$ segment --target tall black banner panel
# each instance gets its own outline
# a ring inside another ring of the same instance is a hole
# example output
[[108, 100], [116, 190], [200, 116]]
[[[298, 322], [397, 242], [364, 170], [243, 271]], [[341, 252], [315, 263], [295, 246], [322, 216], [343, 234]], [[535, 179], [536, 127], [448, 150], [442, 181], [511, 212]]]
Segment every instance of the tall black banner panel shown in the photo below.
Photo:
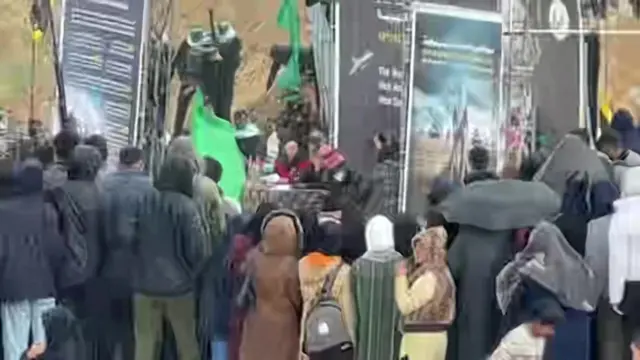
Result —
[[366, 173], [370, 172], [375, 163], [373, 136], [379, 132], [400, 139], [404, 121], [404, 108], [406, 85], [406, 33], [409, 28], [409, 13], [404, 3], [368, 0], [340, 2], [339, 19], [339, 40], [340, 64], [339, 97], [338, 145], [353, 168]]

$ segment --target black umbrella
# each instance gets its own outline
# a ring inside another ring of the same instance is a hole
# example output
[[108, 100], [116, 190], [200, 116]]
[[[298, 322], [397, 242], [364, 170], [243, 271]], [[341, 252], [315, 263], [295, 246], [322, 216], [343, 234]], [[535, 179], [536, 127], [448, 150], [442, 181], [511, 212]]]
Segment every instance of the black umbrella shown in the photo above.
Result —
[[453, 193], [443, 202], [438, 207], [447, 221], [464, 225], [470, 225], [489, 230], [503, 230], [523, 228], [533, 226], [542, 220], [558, 213], [561, 205], [561, 198], [545, 184], [540, 182], [528, 182], [517, 180], [499, 180], [493, 181], [489, 180], [475, 183]]

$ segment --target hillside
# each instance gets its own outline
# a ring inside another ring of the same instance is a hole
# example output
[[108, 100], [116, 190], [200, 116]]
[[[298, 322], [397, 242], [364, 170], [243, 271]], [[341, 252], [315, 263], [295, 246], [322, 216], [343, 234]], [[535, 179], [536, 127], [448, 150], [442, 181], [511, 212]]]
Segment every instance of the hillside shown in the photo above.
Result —
[[[179, 0], [178, 10], [174, 14], [174, 30], [173, 38], [176, 43], [183, 37], [191, 26], [208, 24], [208, 8], [213, 7], [216, 20], [231, 20], [244, 42], [244, 62], [237, 76], [235, 107], [249, 106], [267, 102], [263, 95], [269, 66], [268, 51], [273, 43], [287, 43], [287, 33], [277, 28], [276, 18], [280, 0]], [[15, 118], [26, 119], [29, 113], [29, 87], [31, 76], [31, 64], [29, 12], [30, 0], [0, 0], [0, 13], [4, 15], [0, 25], [0, 31], [3, 35], [0, 39], [0, 101], [0, 107], [11, 110]], [[36, 70], [35, 115], [45, 120], [48, 116], [53, 93], [53, 73], [48, 49], [42, 47], [37, 54]]]

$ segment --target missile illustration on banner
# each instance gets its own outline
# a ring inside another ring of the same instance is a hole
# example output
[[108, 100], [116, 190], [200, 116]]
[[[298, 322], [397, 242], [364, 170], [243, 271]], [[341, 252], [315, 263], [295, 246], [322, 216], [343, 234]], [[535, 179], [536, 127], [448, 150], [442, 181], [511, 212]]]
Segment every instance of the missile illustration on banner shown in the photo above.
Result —
[[355, 56], [352, 56], [352, 66], [349, 72], [349, 76], [353, 76], [354, 75], [365, 68], [369, 64], [371, 59], [373, 58], [374, 54], [371, 50], [366, 50], [363, 55], [359, 57]]

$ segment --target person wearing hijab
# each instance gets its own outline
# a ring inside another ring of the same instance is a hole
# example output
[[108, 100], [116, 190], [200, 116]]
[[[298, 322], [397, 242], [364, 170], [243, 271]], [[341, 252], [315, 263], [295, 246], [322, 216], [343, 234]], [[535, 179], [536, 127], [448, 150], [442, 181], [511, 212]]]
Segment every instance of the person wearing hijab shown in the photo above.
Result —
[[[241, 285], [245, 275], [245, 263], [248, 253], [261, 241], [261, 230], [262, 224], [266, 216], [277, 208], [274, 204], [268, 203], [263, 203], [258, 206], [257, 212], [253, 214], [240, 233], [234, 235], [231, 240], [226, 260], [226, 264], [229, 275], [232, 288], [231, 291], [231, 299], [236, 299], [240, 291]], [[243, 326], [247, 311], [233, 302], [231, 306], [229, 337], [228, 338], [228, 360], [238, 360], [240, 347], [241, 343]]]
[[306, 318], [315, 303], [328, 275], [338, 267], [339, 267], [331, 292], [342, 310], [343, 322], [352, 339], [355, 343], [355, 312], [352, 293], [351, 267], [343, 261], [340, 256], [342, 249], [342, 232], [341, 225], [333, 220], [327, 220], [320, 224], [323, 236], [323, 241], [317, 244], [317, 247], [299, 261], [298, 269], [300, 276], [300, 283], [303, 302], [302, 327], [299, 342], [301, 349], [305, 335]]
[[403, 258], [394, 248], [393, 225], [389, 219], [382, 215], [376, 215], [367, 222], [365, 234], [367, 245], [367, 252], [354, 263], [352, 267], [354, 296], [356, 312], [356, 352], [358, 360], [380, 360], [397, 359], [401, 337], [397, 326], [400, 316], [395, 303], [394, 294], [395, 264]]
[[262, 227], [262, 240], [259, 247], [255, 247], [248, 256], [246, 270], [253, 279], [255, 299], [245, 319], [240, 350], [240, 360], [299, 360], [300, 354], [299, 340], [300, 336], [300, 315], [302, 308], [302, 301], [298, 274], [297, 257], [301, 248], [302, 228], [295, 214], [285, 210], [275, 210], [265, 217]]
[[303, 159], [297, 142], [293, 141], [290, 141], [284, 145], [284, 152], [280, 158], [275, 161], [275, 169], [280, 178], [288, 183], [291, 183], [297, 180], [302, 172], [305, 171], [312, 166], [311, 161]]
[[400, 352], [400, 359], [421, 360], [444, 360], [446, 355], [447, 341], [447, 331], [455, 316], [455, 284], [446, 264], [446, 245], [447, 235], [444, 227], [435, 227], [420, 232], [413, 238], [412, 243], [414, 252], [413, 257], [409, 262], [405, 261], [398, 263], [395, 280], [395, 297], [396, 303], [402, 316], [402, 329], [403, 334]]

